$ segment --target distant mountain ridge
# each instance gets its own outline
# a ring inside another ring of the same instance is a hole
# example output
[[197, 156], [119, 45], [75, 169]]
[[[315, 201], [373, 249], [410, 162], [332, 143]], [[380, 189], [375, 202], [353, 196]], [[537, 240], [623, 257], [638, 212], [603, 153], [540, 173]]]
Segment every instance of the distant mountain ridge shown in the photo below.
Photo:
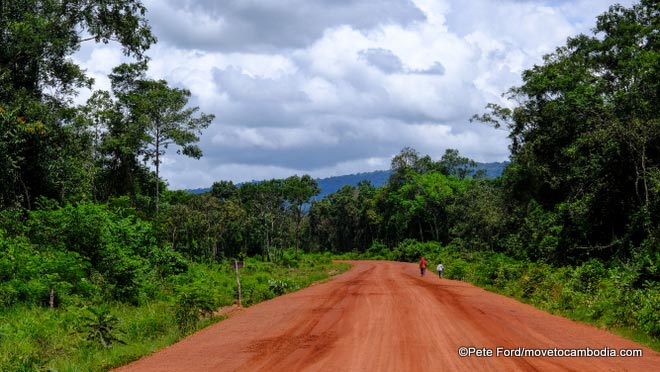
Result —
[[[327, 195], [335, 192], [347, 185], [355, 186], [362, 181], [369, 181], [373, 186], [378, 187], [385, 185], [388, 181], [391, 174], [391, 170], [383, 170], [379, 171], [368, 172], [317, 179], [321, 192], [315, 199], [321, 199]], [[485, 170], [487, 178], [496, 178], [500, 176], [509, 162], [493, 162], [489, 163], [478, 163], [474, 171]]]
[[383, 170], [379, 171], [376, 171], [330, 177], [321, 179], [316, 179], [322, 192], [313, 199], [318, 200], [337, 191], [347, 185], [355, 186], [362, 181], [369, 181], [373, 186], [378, 187], [385, 185], [389, 179], [391, 172], [390, 170]]
[[[313, 199], [321, 199], [326, 196], [337, 191], [347, 185], [355, 186], [362, 181], [369, 181], [373, 186], [378, 187], [385, 185], [389, 179], [391, 173], [390, 169], [377, 171], [367, 172], [316, 179], [322, 192]], [[496, 178], [501, 175], [504, 169], [509, 163], [507, 162], [492, 162], [490, 163], [477, 163], [476, 171], [481, 170], [485, 170], [487, 178]], [[193, 194], [199, 194], [207, 192], [211, 190], [210, 188], [201, 188], [185, 190]]]

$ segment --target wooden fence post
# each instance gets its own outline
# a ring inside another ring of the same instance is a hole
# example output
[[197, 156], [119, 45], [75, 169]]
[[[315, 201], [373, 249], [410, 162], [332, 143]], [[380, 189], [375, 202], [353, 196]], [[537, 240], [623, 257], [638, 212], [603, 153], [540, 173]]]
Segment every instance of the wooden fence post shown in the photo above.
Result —
[[239, 275], [239, 267], [243, 267], [243, 261], [241, 261], [233, 260], [233, 265], [235, 269], [235, 272], [238, 290], [238, 303], [239, 307], [242, 307], [242, 297], [240, 280]]

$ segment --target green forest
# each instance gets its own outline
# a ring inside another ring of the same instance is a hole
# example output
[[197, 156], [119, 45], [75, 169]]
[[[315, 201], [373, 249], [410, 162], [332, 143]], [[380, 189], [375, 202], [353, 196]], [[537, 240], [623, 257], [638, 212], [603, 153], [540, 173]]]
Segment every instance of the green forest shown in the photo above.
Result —
[[[163, 155], [170, 152], [199, 159], [203, 154], [197, 143], [215, 117], [187, 104], [192, 92], [147, 77], [147, 49], [156, 42], [140, 0], [89, 1], [25, 0], [0, 3], [0, 370], [107, 370], [149, 353], [219, 319], [212, 312], [235, 301], [237, 288], [229, 260], [244, 259], [244, 305], [249, 305], [300, 288], [347, 269], [334, 258], [366, 258], [416, 262], [422, 254], [433, 262], [444, 262], [448, 278], [466, 280], [550, 311], [614, 330], [657, 349], [660, 344], [660, 4], [645, 0], [630, 8], [615, 5], [598, 17], [592, 34], [575, 36], [522, 74], [522, 84], [503, 93], [515, 106], [489, 105], [466, 125], [490, 125], [510, 132], [510, 163], [501, 176], [493, 180], [473, 171], [476, 163], [450, 148], [437, 160], [406, 147], [392, 159], [388, 184], [376, 188], [368, 182], [345, 187], [317, 201], [318, 183], [307, 175], [237, 185], [219, 179], [207, 193], [197, 195], [170, 189], [159, 174]], [[82, 43], [120, 43], [133, 62], [116, 66], [110, 76], [112, 91], [95, 91], [85, 105], [76, 105], [73, 100], [80, 88], [92, 88], [93, 81], [71, 58]]]

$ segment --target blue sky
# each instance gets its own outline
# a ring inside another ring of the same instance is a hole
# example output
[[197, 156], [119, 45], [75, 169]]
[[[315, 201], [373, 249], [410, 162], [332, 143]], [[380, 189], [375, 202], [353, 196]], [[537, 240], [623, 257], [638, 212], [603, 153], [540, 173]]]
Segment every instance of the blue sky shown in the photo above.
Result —
[[[564, 43], [567, 37], [591, 31], [597, 15], [605, 11], [613, 2], [602, 0], [553, 1], [515, 0], [314, 0], [145, 0], [149, 21], [159, 41], [149, 50], [151, 76], [192, 91], [191, 104], [217, 116], [200, 141], [205, 156], [200, 161], [176, 155], [171, 148], [160, 171], [172, 189], [207, 187], [219, 179], [238, 182], [306, 174], [323, 177], [389, 168], [390, 158], [407, 146], [438, 159], [448, 147], [458, 149], [463, 155], [482, 162], [507, 160], [509, 154], [507, 132], [468, 121], [473, 114], [482, 112], [488, 101], [510, 106], [500, 95], [509, 88], [520, 84], [520, 73], [542, 61], [542, 57]], [[85, 44], [75, 58], [96, 80], [96, 89], [110, 89], [107, 75], [113, 67], [124, 61], [119, 46]], [[83, 101], [91, 93], [83, 91], [78, 100]], [[621, 1], [621, 5], [630, 6], [633, 1]]]

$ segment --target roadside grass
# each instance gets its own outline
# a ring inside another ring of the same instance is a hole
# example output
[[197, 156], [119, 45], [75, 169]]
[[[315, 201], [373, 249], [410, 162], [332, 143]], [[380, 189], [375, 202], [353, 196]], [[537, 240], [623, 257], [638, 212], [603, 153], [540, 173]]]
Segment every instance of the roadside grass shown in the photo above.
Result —
[[[88, 372], [105, 371], [126, 364], [174, 343], [192, 333], [225, 318], [213, 315], [214, 310], [234, 303], [237, 291], [234, 270], [227, 264], [191, 264], [187, 272], [159, 283], [160, 291], [154, 297], [138, 305], [117, 302], [107, 303], [87, 303], [79, 298], [73, 299], [54, 309], [37, 306], [18, 305], [10, 308], [0, 308], [0, 371], [24, 372], [31, 371]], [[240, 270], [244, 306], [249, 306], [274, 297], [303, 288], [347, 270], [350, 266], [346, 264], [333, 263], [331, 255], [305, 254], [287, 260], [281, 259], [274, 263], [261, 261], [257, 258], [246, 259], [244, 268]], [[284, 255], [295, 256], [287, 251]], [[110, 346], [104, 345], [110, 340]]]
[[644, 333], [630, 328], [616, 327], [612, 327], [610, 328], [605, 328], [609, 331], [620, 336], [631, 340], [635, 342], [648, 347], [656, 351], [660, 351], [660, 341], [656, 338], [654, 338]]

